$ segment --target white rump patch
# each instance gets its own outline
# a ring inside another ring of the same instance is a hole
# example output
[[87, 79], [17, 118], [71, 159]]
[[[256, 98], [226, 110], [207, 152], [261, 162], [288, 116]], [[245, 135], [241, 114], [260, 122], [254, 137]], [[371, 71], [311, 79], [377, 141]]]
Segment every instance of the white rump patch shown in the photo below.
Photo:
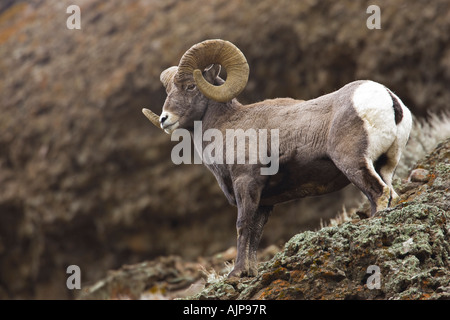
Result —
[[392, 99], [387, 90], [383, 85], [372, 81], [367, 81], [360, 85], [355, 91], [353, 95], [353, 104], [356, 111], [364, 123], [365, 129], [368, 135], [368, 144], [367, 157], [373, 161], [375, 161], [384, 153], [388, 150], [396, 138], [397, 132], [397, 127], [395, 121], [395, 117]]

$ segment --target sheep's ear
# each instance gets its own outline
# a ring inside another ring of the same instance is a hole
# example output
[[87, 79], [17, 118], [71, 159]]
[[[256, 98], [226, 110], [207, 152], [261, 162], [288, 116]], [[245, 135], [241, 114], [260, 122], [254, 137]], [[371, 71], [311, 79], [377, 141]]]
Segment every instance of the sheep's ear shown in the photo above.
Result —
[[221, 66], [218, 64], [213, 64], [205, 69], [203, 73], [203, 78], [204, 76], [205, 80], [212, 84], [214, 84], [216, 79], [220, 73], [221, 69]]

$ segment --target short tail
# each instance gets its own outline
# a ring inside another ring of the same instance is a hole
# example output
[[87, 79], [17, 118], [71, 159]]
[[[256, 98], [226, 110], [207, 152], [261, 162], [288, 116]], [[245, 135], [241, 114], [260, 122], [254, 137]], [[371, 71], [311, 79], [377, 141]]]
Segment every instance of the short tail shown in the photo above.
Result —
[[393, 106], [395, 118], [395, 123], [398, 125], [402, 120], [404, 115], [403, 114], [403, 109], [400, 103], [398, 98], [388, 89], [386, 88], [393, 102]]

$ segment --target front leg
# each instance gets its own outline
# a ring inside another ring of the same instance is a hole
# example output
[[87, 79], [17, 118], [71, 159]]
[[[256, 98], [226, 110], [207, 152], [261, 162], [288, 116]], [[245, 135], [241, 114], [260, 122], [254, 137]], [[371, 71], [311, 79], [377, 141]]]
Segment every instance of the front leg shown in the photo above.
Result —
[[252, 275], [257, 275], [257, 252], [261, 238], [263, 233], [263, 229], [273, 209], [273, 206], [259, 206], [253, 220], [252, 225], [250, 237], [250, 270], [253, 270]]
[[257, 272], [257, 264], [256, 253], [262, 234], [263, 228], [273, 207], [260, 207], [259, 204], [262, 187], [263, 184], [258, 183], [249, 177], [241, 177], [235, 180], [234, 187], [238, 209], [238, 216], [236, 225], [237, 229], [237, 256], [235, 265], [228, 277], [256, 276]]

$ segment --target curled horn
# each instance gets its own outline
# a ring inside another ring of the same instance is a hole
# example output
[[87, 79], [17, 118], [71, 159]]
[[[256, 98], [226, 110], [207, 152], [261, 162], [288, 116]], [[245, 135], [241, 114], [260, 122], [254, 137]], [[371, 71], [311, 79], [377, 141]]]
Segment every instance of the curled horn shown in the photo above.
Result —
[[[206, 40], [191, 47], [183, 56], [180, 61], [175, 79], [179, 82], [183, 82], [187, 76], [192, 75], [199, 90], [207, 97], [219, 102], [226, 102], [236, 97], [245, 87], [247, 83], [249, 74], [249, 67], [246, 59], [242, 52], [234, 45], [230, 42], [223, 40], [218, 39], [214, 40]], [[202, 71], [211, 64], [219, 64], [227, 71], [227, 78], [224, 84], [217, 86], [212, 85], [203, 78]]]
[[163, 84], [165, 88], [168, 88], [175, 74], [177, 73], [178, 67], [174, 66], [163, 71], [160, 76], [160, 80]]

